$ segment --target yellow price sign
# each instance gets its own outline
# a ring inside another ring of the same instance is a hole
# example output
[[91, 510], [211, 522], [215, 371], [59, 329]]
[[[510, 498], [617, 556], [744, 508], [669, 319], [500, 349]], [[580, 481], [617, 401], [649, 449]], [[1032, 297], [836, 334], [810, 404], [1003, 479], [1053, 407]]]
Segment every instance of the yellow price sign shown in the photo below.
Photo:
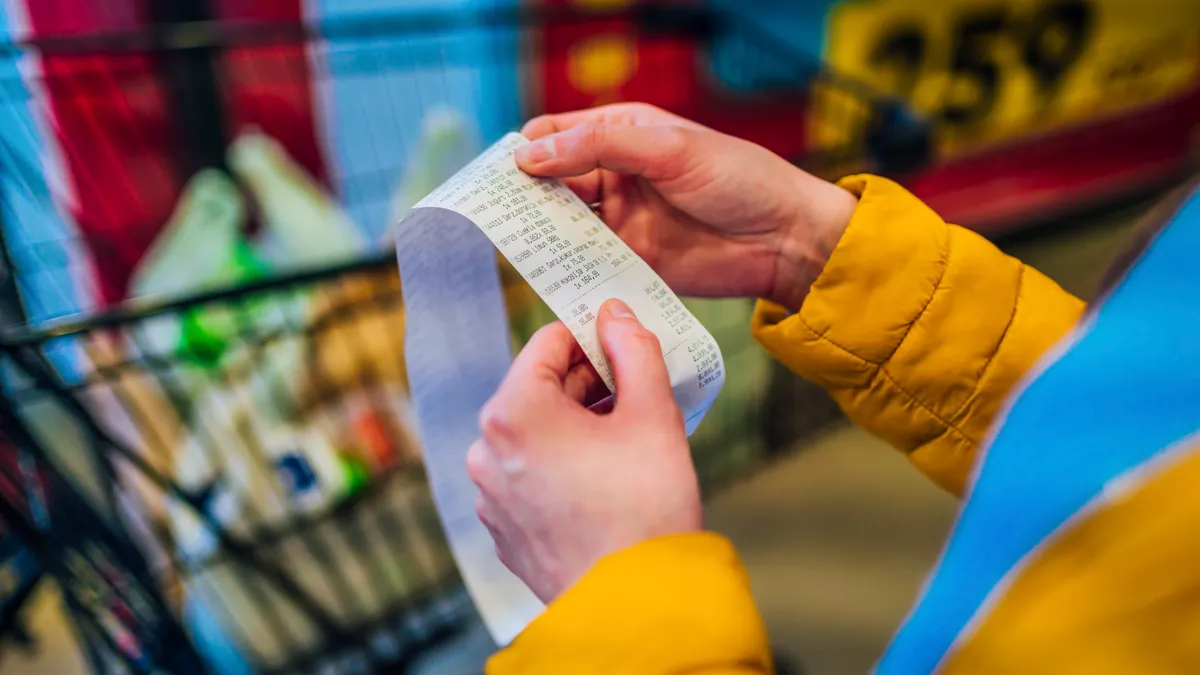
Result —
[[[1195, 0], [1004, 0], [844, 0], [830, 11], [826, 37], [826, 59], [835, 70], [902, 98], [934, 121], [939, 148], [942, 152], [966, 149], [1092, 118], [1122, 113], [1172, 97], [1196, 85], [1200, 62], [1200, 3]], [[834, 143], [837, 130], [818, 127], [814, 130], [823, 143]]]

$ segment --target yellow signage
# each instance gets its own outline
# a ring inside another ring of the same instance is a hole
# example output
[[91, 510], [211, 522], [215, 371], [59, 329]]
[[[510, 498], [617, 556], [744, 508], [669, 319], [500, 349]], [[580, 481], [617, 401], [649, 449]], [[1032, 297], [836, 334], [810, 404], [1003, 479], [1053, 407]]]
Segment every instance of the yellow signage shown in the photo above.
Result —
[[[934, 121], [939, 151], [943, 152], [969, 149], [1093, 118], [1129, 112], [1143, 106], [1168, 99], [1196, 85], [1200, 59], [1200, 0], [845, 0], [830, 11], [826, 37], [826, 59], [834, 70], [904, 99]], [[826, 122], [815, 127], [821, 143], [835, 143], [847, 127]], [[831, 101], [823, 100], [817, 113], [829, 116]], [[846, 101], [837, 101], [834, 109], [845, 108]]]

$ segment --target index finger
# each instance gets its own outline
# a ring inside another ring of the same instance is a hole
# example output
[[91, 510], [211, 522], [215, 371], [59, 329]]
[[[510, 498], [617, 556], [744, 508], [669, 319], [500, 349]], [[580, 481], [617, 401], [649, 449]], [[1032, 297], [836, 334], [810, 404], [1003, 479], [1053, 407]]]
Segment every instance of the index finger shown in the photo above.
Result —
[[587, 123], [636, 125], [641, 124], [669, 124], [701, 129], [701, 125], [656, 107], [639, 103], [616, 103], [591, 108], [559, 113], [541, 115], [530, 120], [523, 127], [521, 133], [531, 141]]
[[569, 330], [560, 322], [555, 322], [537, 331], [514, 360], [494, 395], [482, 407], [479, 414], [479, 425], [481, 436], [499, 451], [520, 446], [522, 436], [531, 427], [530, 422], [542, 422], [555, 419], [553, 409], [566, 397], [564, 380], [569, 372], [578, 347]]
[[530, 140], [535, 140], [539, 138], [566, 130], [578, 125], [588, 123], [631, 124], [635, 123], [635, 116], [621, 109], [627, 106], [619, 104], [615, 106], [603, 106], [561, 113], [541, 115], [530, 120], [523, 127], [521, 133]]
[[497, 398], [510, 397], [514, 400], [524, 400], [544, 396], [546, 392], [564, 391], [564, 383], [573, 366], [583, 359], [582, 351], [569, 329], [559, 320], [540, 328], [515, 358], [497, 393]]

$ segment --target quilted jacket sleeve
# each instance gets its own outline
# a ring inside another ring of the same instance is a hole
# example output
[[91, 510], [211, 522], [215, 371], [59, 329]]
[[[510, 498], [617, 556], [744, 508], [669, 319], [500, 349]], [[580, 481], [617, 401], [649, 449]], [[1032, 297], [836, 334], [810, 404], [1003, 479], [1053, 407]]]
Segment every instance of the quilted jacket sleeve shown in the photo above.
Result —
[[768, 675], [773, 672], [767, 633], [753, 601], [746, 574], [730, 542], [716, 534], [706, 533], [659, 538], [604, 558], [488, 664], [487, 675]]
[[797, 314], [762, 301], [754, 318], [754, 334], [770, 352], [799, 374], [825, 387], [853, 420], [899, 449], [923, 472], [950, 492], [961, 495], [977, 448], [1014, 385], [1079, 320], [1085, 304], [1034, 269], [1004, 254], [981, 236], [948, 223], [894, 182], [872, 176], [853, 176], [839, 183], [859, 196], [859, 203], [849, 226]]

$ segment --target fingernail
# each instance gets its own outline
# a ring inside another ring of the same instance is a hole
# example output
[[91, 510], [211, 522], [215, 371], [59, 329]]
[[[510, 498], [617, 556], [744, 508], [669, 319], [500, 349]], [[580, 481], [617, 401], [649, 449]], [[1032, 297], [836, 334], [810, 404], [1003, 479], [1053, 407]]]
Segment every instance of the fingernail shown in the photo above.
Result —
[[606, 302], [608, 311], [613, 318], [624, 320], [636, 320], [636, 316], [630, 307], [625, 303], [618, 299], [611, 299]]
[[530, 143], [517, 149], [517, 160], [532, 163], [542, 163], [554, 158], [556, 153], [556, 145], [554, 139], [548, 137]]

